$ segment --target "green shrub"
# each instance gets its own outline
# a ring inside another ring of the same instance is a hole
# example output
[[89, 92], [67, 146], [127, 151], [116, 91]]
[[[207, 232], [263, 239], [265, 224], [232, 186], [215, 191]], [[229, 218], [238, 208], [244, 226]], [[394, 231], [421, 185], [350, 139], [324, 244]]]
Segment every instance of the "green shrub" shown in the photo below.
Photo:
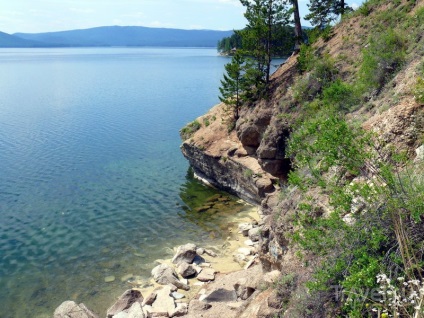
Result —
[[420, 77], [417, 80], [417, 82], [414, 89], [414, 94], [416, 102], [422, 105], [424, 105], [424, 79]]
[[249, 178], [253, 176], [253, 171], [251, 169], [247, 169], [243, 171], [245, 172], [243, 173], [246, 178]]
[[[380, 272], [392, 273], [392, 279], [401, 276], [411, 279], [423, 276], [424, 242], [424, 188], [423, 165], [409, 165], [405, 155], [388, 152], [382, 155], [379, 145], [374, 144], [373, 138], [362, 130], [349, 124], [342, 115], [330, 108], [324, 108], [314, 116], [307, 117], [295, 129], [290, 138], [288, 153], [291, 157], [296, 170], [289, 175], [289, 181], [294, 185], [319, 186], [328, 196], [333, 211], [324, 217], [319, 206], [307, 198], [297, 207], [297, 228], [292, 237], [294, 242], [303, 249], [320, 256], [323, 262], [315, 271], [314, 279], [307, 284], [311, 291], [328, 291], [335, 286], [343, 287], [348, 298], [341, 302], [344, 317], [372, 317], [371, 307], [366, 306], [366, 292], [377, 287], [376, 277]], [[345, 175], [354, 176], [361, 175], [363, 179], [352, 183]], [[344, 221], [349, 212], [350, 222]], [[401, 171], [398, 166], [404, 167]]]
[[383, 33], [375, 35], [371, 40], [367, 48], [363, 50], [363, 61], [359, 72], [360, 78], [360, 86], [363, 92], [367, 92], [374, 91], [377, 95], [383, 87], [396, 73], [402, 65], [405, 59], [405, 43], [401, 36], [396, 33], [392, 28]]
[[327, 55], [318, 60], [313, 63], [311, 71], [302, 78], [297, 83], [294, 87], [294, 97], [297, 102], [303, 102], [310, 101], [314, 100], [317, 96], [321, 94], [323, 89], [329, 86], [337, 77], [338, 71], [334, 65], [334, 61]]
[[180, 136], [182, 140], [186, 140], [192, 137], [196, 131], [200, 129], [201, 128], [201, 124], [196, 120], [188, 124], [183, 128], [180, 131]]
[[336, 106], [335, 107], [340, 110], [346, 111], [350, 110], [352, 106], [357, 104], [359, 101], [354, 87], [338, 79], [329, 86], [323, 90], [322, 98], [325, 104]]
[[311, 70], [315, 62], [314, 50], [312, 46], [306, 44], [302, 44], [300, 48], [300, 50], [298, 58], [298, 67], [301, 72], [305, 72]]

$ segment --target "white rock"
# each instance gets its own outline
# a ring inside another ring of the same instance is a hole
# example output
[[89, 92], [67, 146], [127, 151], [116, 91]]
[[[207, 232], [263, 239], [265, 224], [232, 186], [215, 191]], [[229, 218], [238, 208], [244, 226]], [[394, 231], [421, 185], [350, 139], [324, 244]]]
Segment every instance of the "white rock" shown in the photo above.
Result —
[[424, 144], [422, 145], [415, 150], [416, 154], [416, 158], [414, 160], [415, 162], [419, 161], [423, 161], [424, 159]]
[[254, 244], [252, 240], [249, 239], [245, 241], [244, 240], [244, 244], [248, 246], [254, 246]]
[[246, 256], [248, 256], [252, 254], [252, 252], [250, 248], [246, 248], [242, 247], [243, 248], [239, 248], [237, 251], [237, 252]]

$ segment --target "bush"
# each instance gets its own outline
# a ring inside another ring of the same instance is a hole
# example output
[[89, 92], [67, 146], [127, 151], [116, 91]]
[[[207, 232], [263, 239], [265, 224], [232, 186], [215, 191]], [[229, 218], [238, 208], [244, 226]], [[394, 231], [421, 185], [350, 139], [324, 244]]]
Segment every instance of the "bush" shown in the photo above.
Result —
[[306, 44], [302, 44], [300, 48], [300, 50], [297, 62], [298, 62], [298, 67], [301, 72], [304, 72], [309, 71], [312, 69], [315, 62], [314, 50], [312, 46]]
[[[297, 208], [297, 229], [293, 235], [293, 239], [300, 247], [321, 257], [323, 261], [315, 272], [314, 279], [307, 286], [312, 290], [329, 291], [336, 286], [343, 288], [346, 297], [341, 303], [344, 316], [353, 317], [372, 317], [371, 307], [367, 307], [367, 293], [373, 288], [378, 288], [376, 277], [380, 272], [391, 273], [393, 280], [400, 276], [414, 279], [423, 275], [424, 244], [424, 187], [423, 166], [418, 164], [410, 165], [405, 156], [392, 153], [381, 154], [381, 145], [377, 145], [364, 131], [349, 124], [342, 115], [329, 108], [322, 110], [313, 117], [306, 118], [295, 130], [290, 138], [288, 154], [292, 157], [296, 171], [291, 173], [289, 181], [298, 184], [320, 187], [328, 195], [333, 211], [325, 216], [319, 213], [320, 207], [307, 197]], [[352, 176], [360, 176], [353, 183]], [[308, 169], [309, 173], [305, 173], [303, 169]], [[398, 166], [404, 167], [401, 171]]]
[[182, 140], [186, 140], [192, 137], [196, 131], [200, 129], [201, 128], [201, 124], [196, 120], [188, 124], [183, 128], [180, 131], [180, 136]]
[[314, 100], [317, 96], [321, 94], [323, 89], [327, 87], [336, 79], [338, 71], [335, 67], [332, 59], [328, 56], [324, 56], [319, 60], [315, 61], [309, 74], [300, 79], [294, 87], [294, 97], [297, 102], [301, 102], [310, 101]]
[[363, 52], [363, 59], [359, 74], [360, 76], [360, 86], [364, 93], [372, 91], [377, 95], [383, 87], [396, 73], [402, 65], [405, 59], [405, 43], [401, 36], [397, 34], [394, 30], [390, 29], [381, 34], [378, 34], [372, 38], [367, 48]]
[[422, 105], [424, 105], [424, 79], [420, 77], [417, 80], [417, 82], [414, 89], [414, 94], [416, 102]]
[[325, 104], [332, 105], [338, 109], [343, 111], [347, 111], [351, 109], [351, 107], [359, 102], [359, 100], [356, 95], [354, 88], [350, 85], [344, 82], [338, 79], [329, 86], [323, 90], [323, 101]]

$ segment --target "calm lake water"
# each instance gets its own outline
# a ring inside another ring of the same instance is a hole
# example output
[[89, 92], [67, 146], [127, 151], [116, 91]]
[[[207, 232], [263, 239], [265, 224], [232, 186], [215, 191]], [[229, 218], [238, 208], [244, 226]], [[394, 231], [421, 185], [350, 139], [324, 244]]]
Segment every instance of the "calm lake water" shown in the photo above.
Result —
[[[101, 315], [105, 315], [105, 304], [109, 304], [130, 285], [120, 277], [130, 274], [148, 277], [156, 259], [170, 257], [172, 247], [192, 241], [202, 245], [218, 244], [225, 234], [226, 212], [209, 211], [200, 215], [195, 209], [216, 193], [193, 180], [187, 162], [180, 153], [179, 129], [218, 102], [218, 88], [227, 58], [219, 57], [214, 49], [99, 48], [93, 49], [0, 49], [0, 318], [49, 317], [62, 301], [69, 299], [85, 303]], [[113, 283], [105, 283], [104, 278], [110, 275], [117, 277]], [[243, 208], [235, 204], [232, 212]]]

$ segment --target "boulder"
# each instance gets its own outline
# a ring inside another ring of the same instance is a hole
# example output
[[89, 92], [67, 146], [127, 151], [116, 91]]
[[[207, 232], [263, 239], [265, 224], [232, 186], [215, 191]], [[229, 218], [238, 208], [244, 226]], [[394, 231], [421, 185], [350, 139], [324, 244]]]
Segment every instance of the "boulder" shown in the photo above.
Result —
[[188, 243], [177, 248], [177, 251], [172, 260], [172, 263], [177, 264], [184, 262], [189, 263], [189, 264], [193, 262], [193, 260], [197, 254], [196, 253], [197, 248], [195, 244]]
[[197, 273], [197, 272], [193, 265], [183, 262], [181, 263], [180, 263], [177, 269], [178, 274], [185, 278], [192, 276]]
[[256, 295], [256, 293], [251, 297], [253, 298], [248, 307], [243, 312], [239, 317], [244, 318], [273, 317], [278, 314], [279, 310], [269, 306], [270, 299], [274, 299], [274, 294], [275, 296], [276, 291], [270, 289]]
[[205, 297], [203, 301], [208, 303], [219, 302], [233, 302], [237, 301], [237, 295], [235, 291], [233, 290], [229, 290], [221, 288], [215, 290], [207, 296]]
[[128, 309], [135, 303], [137, 302], [142, 303], [143, 299], [143, 297], [140, 291], [135, 289], [131, 289], [126, 291], [119, 297], [118, 301], [107, 310], [107, 318], [111, 318], [118, 314], [119, 313]]
[[256, 288], [255, 284], [251, 283], [247, 278], [241, 278], [234, 284], [234, 288], [238, 298], [242, 300], [246, 300], [247, 299], [255, 292]]
[[233, 260], [238, 263], [241, 264], [242, 264], [247, 261], [247, 259], [246, 255], [239, 253], [235, 253], [237, 254], [233, 254]]
[[188, 305], [185, 303], [179, 303], [176, 308], [175, 308], [173, 312], [169, 313], [169, 317], [178, 317], [186, 315], [188, 311]]
[[206, 254], [212, 257], [217, 257], [217, 254], [213, 251], [209, 249], [204, 249], [205, 254]]
[[156, 291], [153, 291], [150, 295], [143, 300], [142, 305], [143, 307], [147, 305], [152, 305], [153, 303], [156, 299], [157, 295]]
[[240, 254], [242, 254], [246, 256], [248, 256], [252, 254], [252, 249], [247, 247], [240, 247], [242, 248], [238, 248], [237, 252]]
[[98, 318], [98, 316], [92, 312], [83, 304], [82, 303], [78, 305], [78, 304], [73, 301], [64, 301], [60, 306], [55, 309], [53, 318]]
[[[270, 178], [260, 178], [255, 181], [256, 188], [257, 186], [259, 196], [262, 197], [266, 197], [264, 196], [268, 193], [274, 192], [275, 188]], [[273, 174], [276, 175], [278, 173], [275, 173]], [[272, 174], [274, 173], [272, 173], [270, 172]]]
[[239, 227], [239, 231], [241, 232], [243, 236], [247, 237], [248, 235], [249, 230], [253, 228], [252, 224], [248, 223], [242, 223], [237, 227]]
[[215, 270], [212, 268], [205, 268], [198, 274], [197, 279], [202, 282], [207, 282], [215, 279]]
[[261, 231], [259, 227], [257, 227], [250, 229], [248, 232], [248, 236], [250, 240], [254, 242], [258, 242], [260, 238], [260, 235]]
[[174, 312], [175, 308], [175, 303], [174, 299], [171, 295], [171, 288], [168, 286], [164, 286], [164, 287], [158, 290], [157, 291], [157, 295], [156, 299], [152, 305], [152, 314], [153, 316], [158, 315], [166, 315], [170, 316], [171, 313]]
[[[146, 316], [144, 312], [140, 303], [138, 302], [136, 302], [129, 308], [127, 318], [146, 318]], [[113, 317], [115, 318], [117, 316]]]
[[252, 125], [247, 125], [247, 124], [242, 126], [237, 130], [237, 134], [239, 139], [245, 148], [246, 148], [246, 146], [250, 147], [257, 148], [259, 147], [261, 138], [261, 134], [256, 126]]
[[172, 267], [166, 264], [162, 264], [157, 266], [151, 272], [154, 280], [159, 284], [164, 285], [171, 284], [177, 287], [178, 288], [185, 290], [190, 290], [189, 286], [181, 282], [178, 278], [177, 274]]
[[278, 280], [281, 275], [281, 272], [278, 270], [274, 270], [272, 271], [267, 273], [263, 275], [263, 281], [269, 284], [273, 284], [274, 283]]
[[198, 248], [197, 247], [196, 252], [198, 255], [203, 255], [205, 253], [205, 249], [203, 248]]
[[212, 306], [211, 304], [203, 302], [203, 301], [196, 300], [192, 300], [191, 302], [190, 300], [189, 306], [190, 312], [198, 312], [205, 311], [211, 308]]

